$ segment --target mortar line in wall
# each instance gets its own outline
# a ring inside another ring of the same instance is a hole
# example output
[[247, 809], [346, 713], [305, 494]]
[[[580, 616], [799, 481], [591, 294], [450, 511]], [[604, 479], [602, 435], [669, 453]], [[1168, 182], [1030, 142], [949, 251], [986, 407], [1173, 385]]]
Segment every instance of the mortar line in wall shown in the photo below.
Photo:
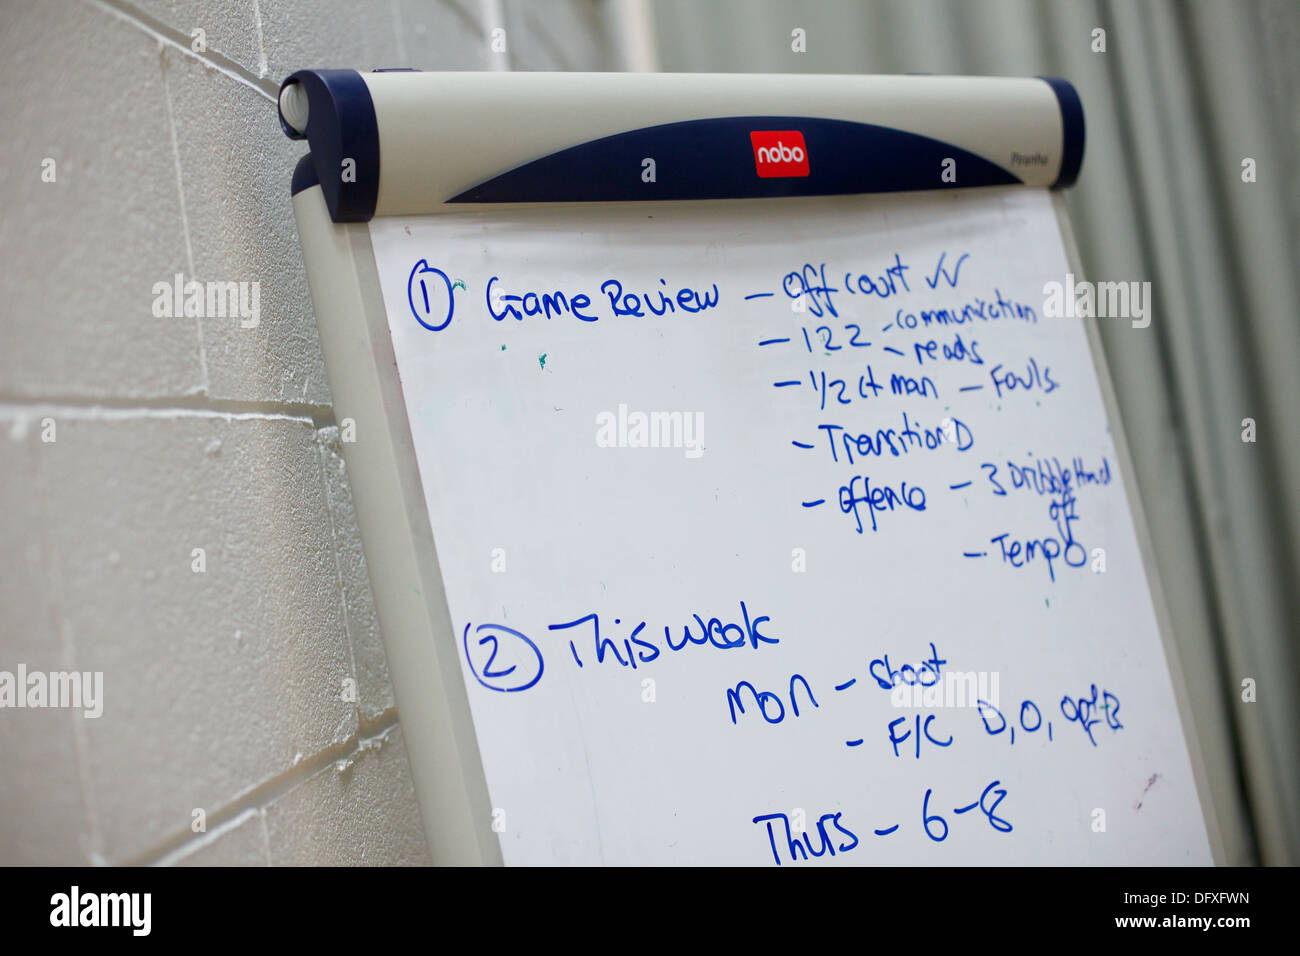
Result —
[[390, 10], [394, 34], [396, 51], [399, 63], [404, 66], [408, 66], [410, 62], [405, 42], [404, 31], [399, 6], [399, 0], [390, 0]]
[[250, 87], [274, 103], [278, 103], [278, 83], [253, 76], [249, 70], [226, 56], [210, 49], [201, 54], [194, 51], [190, 46], [191, 38], [180, 30], [173, 28], [141, 11], [125, 0], [85, 0], [90, 4], [96, 6], [153, 36], [162, 43], [172, 46], [189, 56], [241, 83]]
[[[194, 260], [187, 211], [182, 167], [171, 92], [165, 58], [160, 56], [160, 70], [164, 85], [164, 93], [175, 168], [182, 228], [185, 244], [188, 272], [191, 278], [195, 278]], [[203, 383], [203, 390], [207, 391], [210, 386], [210, 378], [207, 366], [203, 335], [202, 321], [196, 318], [195, 327], [201, 374]]]
[[394, 706], [383, 712], [373, 720], [358, 724], [358, 731], [346, 740], [329, 746], [248, 790], [206, 816], [207, 831], [199, 834], [186, 830], [175, 833], [134, 857], [114, 865], [135, 866], [164, 865], [174, 863], [229, 828], [230, 823], [247, 816], [250, 811], [260, 812], [264, 816], [267, 809], [280, 798], [314, 777], [371, 748], [372, 742], [384, 738], [398, 725], [397, 712]]
[[[39, 533], [41, 542], [41, 556], [47, 584], [47, 608], [65, 666], [72, 671], [79, 670], [75, 644], [68, 631], [60, 603], [54, 597], [63, 592], [62, 575], [54, 541], [49, 532], [45, 472], [39, 455], [35, 461], [36, 495]], [[84, 720], [74, 720], [71, 731], [76, 763], [78, 785], [82, 801], [83, 823], [88, 838], [82, 846], [82, 851], [91, 863], [99, 864], [104, 861], [102, 836], [89, 756], [90, 748]]]
[[[251, 807], [222, 820], [214, 826], [210, 826], [203, 832], [193, 834], [193, 838], [185, 841], [179, 848], [170, 851], [152, 862], [136, 865], [171, 865], [190, 854], [219, 841], [222, 837], [236, 829], [251, 817], [264, 818], [264, 810], [259, 807]], [[269, 866], [269, 850], [264, 856]]]
[[265, 809], [262, 809], [257, 812], [258, 820], [259, 833], [261, 840], [261, 846], [263, 857], [268, 867], [274, 865], [272, 859], [271, 853], [269, 829], [267, 825]]
[[252, 0], [255, 26], [255, 35], [258, 53], [258, 80], [266, 77], [269, 71], [269, 66], [266, 54], [265, 43], [260, 6], [260, 0]]
[[60, 415], [73, 420], [187, 417], [232, 419], [285, 420], [310, 424], [316, 431], [336, 425], [333, 409], [328, 406], [269, 401], [264, 402], [214, 398], [200, 394], [159, 398], [104, 397], [95, 399], [53, 396], [38, 398], [5, 395], [0, 392], [0, 418], [28, 418], [46, 414], [56, 418]]
[[335, 566], [337, 587], [345, 638], [347, 642], [356, 697], [354, 703], [359, 727], [361, 716], [360, 697], [355, 648], [351, 630], [345, 586], [339, 556], [340, 543], [338, 537], [334, 515], [335, 507], [331, 499], [331, 486], [326, 464], [327, 452], [323, 442], [318, 442], [318, 460], [321, 474], [322, 490], [326, 497], [326, 511], [328, 516], [333, 558]]

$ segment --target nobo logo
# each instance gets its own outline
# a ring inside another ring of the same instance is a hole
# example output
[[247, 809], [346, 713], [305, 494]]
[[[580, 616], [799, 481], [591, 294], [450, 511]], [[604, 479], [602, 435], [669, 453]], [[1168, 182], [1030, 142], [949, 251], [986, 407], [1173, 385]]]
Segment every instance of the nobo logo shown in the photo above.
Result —
[[751, 140], [754, 153], [757, 175], [762, 178], [783, 177], [807, 177], [809, 173], [809, 160], [802, 132], [789, 131], [751, 131]]

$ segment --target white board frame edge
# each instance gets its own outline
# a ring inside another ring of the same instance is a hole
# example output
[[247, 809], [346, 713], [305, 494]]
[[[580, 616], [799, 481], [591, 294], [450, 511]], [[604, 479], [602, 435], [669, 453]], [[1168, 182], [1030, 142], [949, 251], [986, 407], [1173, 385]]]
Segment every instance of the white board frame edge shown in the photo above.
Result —
[[440, 865], [504, 865], [500, 844], [491, 828], [492, 809], [417, 465], [367, 223], [333, 223], [319, 185], [295, 194], [293, 203], [336, 419], [354, 421], [356, 440], [342, 444], [377, 613], [423, 825], [434, 863]]

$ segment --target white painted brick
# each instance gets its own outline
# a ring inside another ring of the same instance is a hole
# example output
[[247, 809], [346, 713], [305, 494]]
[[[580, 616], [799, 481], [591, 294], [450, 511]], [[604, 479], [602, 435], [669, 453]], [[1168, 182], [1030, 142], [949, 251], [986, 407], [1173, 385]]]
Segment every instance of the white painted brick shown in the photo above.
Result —
[[334, 764], [280, 798], [265, 810], [272, 865], [427, 865], [432, 862], [422, 828], [401, 731], [396, 726], [380, 738], [371, 739], [341, 772]]
[[291, 173], [303, 146], [288, 139], [280, 129], [275, 104], [256, 90], [172, 48], [164, 52], [179, 147], [196, 277], [201, 281], [260, 282], [260, 320], [256, 328], [244, 329], [238, 317], [206, 317], [202, 324], [211, 395], [218, 398], [327, 404], [330, 398], [290, 200]]
[[481, 4], [472, 0], [397, 0], [397, 36], [401, 65], [423, 70], [476, 70], [489, 68], [492, 55], [488, 43], [488, 32], [482, 20]]
[[[394, 699], [336, 430], [281, 416], [224, 416], [198, 410], [211, 399], [289, 408], [330, 403], [289, 197], [289, 176], [304, 146], [284, 138], [264, 87], [298, 67], [490, 68], [489, 26], [506, 26], [516, 66], [577, 69], [605, 67], [601, 19], [592, 3], [506, 4], [505, 24], [487, 24], [479, 0], [106, 0], [0, 3], [0, 120], [11, 160], [0, 166], [0, 258], [0, 489], [0, 667], [104, 671], [104, 716], [95, 721], [60, 710], [0, 711], [0, 864], [114, 862], [157, 859], [184, 865], [430, 863], [399, 729], [365, 742], [342, 773], [331, 766], [284, 791], [323, 752], [349, 748], [361, 726], [390, 722]], [[201, 280], [260, 282], [260, 327], [241, 330], [238, 318], [155, 319], [153, 285], [178, 273]], [[192, 809], [228, 814], [233, 800], [282, 794], [209, 834], [191, 833]], [[203, 27], [214, 66], [188, 49], [193, 26]], [[53, 412], [59, 441], [39, 443], [39, 418]], [[41, 159], [58, 161], [58, 183], [40, 183]], [[207, 573], [190, 571], [194, 547], [206, 548]], [[347, 678], [358, 683], [357, 705], [339, 699]], [[191, 410], [162, 411], [172, 398]]]
[[[6, 397], [169, 396], [196, 392], [203, 386], [195, 320], [153, 318], [152, 284], [187, 268], [180, 199], [157, 41], [103, 9], [70, 0], [0, 5], [0, 66], [6, 78], [0, 108], [6, 158], [0, 166], [0, 204], [5, 222], [0, 237], [2, 346], [0, 350], [0, 393]], [[57, 182], [41, 182], [42, 159], [56, 160]]]
[[258, 27], [254, 0], [129, 0], [128, 8], [184, 36], [186, 45], [192, 47], [194, 40], [193, 31], [198, 28], [203, 30], [206, 49], [236, 63], [254, 76], [258, 75], [262, 57], [258, 39]]
[[278, 81], [301, 68], [350, 68], [364, 71], [378, 68], [406, 66], [400, 61], [392, 2], [362, 4], [349, 0], [260, 0], [263, 34], [271, 76]]
[[[82, 864], [89, 861], [84, 853], [88, 845], [73, 722], [86, 720], [80, 712], [54, 709], [4, 709], [0, 710], [0, 865]], [[0, 607], [4, 616], [0, 631], [0, 669], [15, 675], [21, 663], [30, 671], [68, 670], [69, 666], [58, 634], [49, 591], [49, 557], [41, 527], [38, 489], [41, 452], [49, 446], [41, 444], [34, 427], [24, 427], [23, 420], [0, 415], [0, 499], [6, 515], [0, 525]]]
[[[64, 661], [50, 598], [49, 557], [40, 520], [40, 472], [42, 455], [56, 449], [41, 440], [41, 415], [12, 405], [0, 412], [0, 500], [3, 504], [4, 519], [0, 524], [0, 604], [3, 614], [0, 668], [12, 670], [11, 664], [28, 656], [46, 666], [63, 666]], [[58, 438], [57, 426], [49, 437]]]
[[335, 540], [335, 555], [339, 567], [347, 621], [347, 631], [351, 643], [358, 684], [358, 704], [362, 720], [371, 721], [395, 705], [392, 687], [350, 487], [336, 427], [321, 430], [319, 435], [326, 487], [329, 496]]
[[172, 862], [178, 866], [232, 867], [237, 866], [269, 866], [268, 846], [264, 815], [261, 810], [251, 810], [219, 832], [200, 837], [193, 847]]
[[[0, 866], [27, 865], [86, 865], [89, 861], [90, 837], [84, 820], [85, 812], [72, 722], [86, 719], [78, 712], [56, 709], [5, 710], [0, 715], [0, 757], [4, 770], [0, 777]], [[29, 672], [41, 668], [39, 655], [27, 661]], [[0, 663], [0, 669], [15, 670], [9, 659]]]
[[[216, 811], [231, 799], [294, 765], [296, 755], [309, 756], [356, 733], [356, 707], [341, 700], [344, 679], [354, 676], [345, 635], [319, 451], [311, 424], [282, 419], [184, 416], [65, 420], [41, 469], [51, 522], [48, 532], [61, 590], [55, 597], [80, 669], [104, 671], [104, 715], [86, 723], [89, 769], [107, 859], [128, 860], [190, 826], [192, 808]], [[206, 550], [206, 573], [191, 571], [193, 548]]]
[[522, 70], [575, 71], [606, 71], [616, 69], [611, 40], [606, 36], [604, 20], [597, 5], [589, 0], [503, 0], [513, 69]]

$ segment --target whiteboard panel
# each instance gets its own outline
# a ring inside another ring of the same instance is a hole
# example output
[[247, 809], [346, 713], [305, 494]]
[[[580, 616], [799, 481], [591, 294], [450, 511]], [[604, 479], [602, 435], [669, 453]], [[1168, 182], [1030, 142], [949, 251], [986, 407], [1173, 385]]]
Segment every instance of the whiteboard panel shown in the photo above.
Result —
[[1047, 192], [1011, 189], [868, 197], [537, 209], [374, 220], [369, 226], [403, 394], [504, 859], [509, 863], [720, 863], [766, 865], [1045, 863], [1211, 863], [1210, 851], [1145, 574], [1082, 322], [1044, 315], [1044, 283], [1066, 281], [1067, 261]]

